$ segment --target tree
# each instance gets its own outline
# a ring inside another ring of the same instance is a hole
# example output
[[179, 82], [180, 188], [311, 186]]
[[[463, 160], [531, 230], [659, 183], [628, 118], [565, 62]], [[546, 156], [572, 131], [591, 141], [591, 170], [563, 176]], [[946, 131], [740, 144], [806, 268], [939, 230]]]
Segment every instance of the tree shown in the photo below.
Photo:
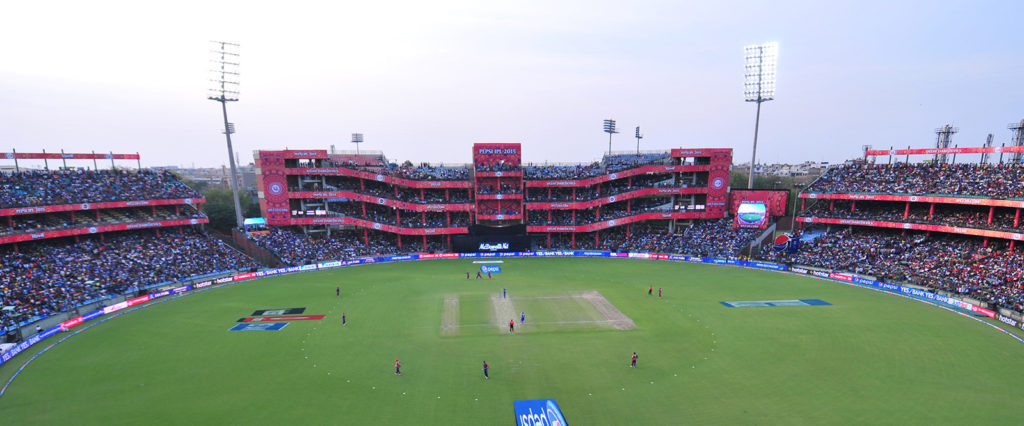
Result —
[[[236, 223], [232, 191], [224, 189], [210, 188], [203, 194], [207, 201], [203, 208], [210, 220], [210, 226], [218, 230], [226, 232], [235, 227]], [[251, 194], [242, 191], [239, 195], [243, 217], [258, 217], [261, 215], [258, 203], [254, 199]]]

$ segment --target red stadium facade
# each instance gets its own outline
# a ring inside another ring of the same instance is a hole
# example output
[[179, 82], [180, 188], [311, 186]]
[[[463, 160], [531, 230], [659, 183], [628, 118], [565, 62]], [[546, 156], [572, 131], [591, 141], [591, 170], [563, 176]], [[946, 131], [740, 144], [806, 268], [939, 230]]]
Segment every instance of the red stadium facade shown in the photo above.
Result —
[[602, 232], [631, 232], [631, 227], [642, 222], [674, 229], [677, 222], [725, 218], [728, 208], [732, 149], [702, 148], [605, 156], [600, 163], [557, 166], [522, 164], [522, 145], [517, 143], [474, 143], [471, 164], [455, 166], [401, 166], [390, 164], [381, 154], [335, 155], [323, 150], [258, 151], [256, 160], [260, 207], [269, 226], [303, 226], [308, 233], [336, 229], [363, 230], [367, 239], [371, 230], [395, 234], [399, 245], [410, 238], [422, 239], [424, 247], [429, 239], [451, 248], [451, 236], [471, 233], [470, 227], [523, 227], [537, 241], [550, 243], [552, 237], [566, 239], [574, 248], [578, 237], [600, 242]]

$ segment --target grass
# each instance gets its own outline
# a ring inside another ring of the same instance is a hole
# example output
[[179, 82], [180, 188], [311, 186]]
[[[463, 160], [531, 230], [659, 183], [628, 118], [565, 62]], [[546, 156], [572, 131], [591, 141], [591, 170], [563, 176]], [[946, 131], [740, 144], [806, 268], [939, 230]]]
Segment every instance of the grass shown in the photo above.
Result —
[[[513, 424], [512, 400], [555, 398], [571, 424], [802, 424], [841, 423], [972, 424], [1004, 421], [1018, 417], [1020, 371], [1024, 370], [1024, 345], [985, 325], [921, 303], [849, 286], [776, 273], [703, 265], [612, 259], [508, 259], [493, 280], [466, 280], [464, 272], [476, 266], [467, 260], [373, 265], [265, 279], [183, 297], [119, 317], [71, 338], [37, 359], [16, 379], [0, 402], [0, 418], [4, 424], [295, 424]], [[294, 321], [278, 332], [227, 332], [236, 320], [258, 309], [306, 307], [306, 314], [327, 314], [323, 321]], [[550, 298], [595, 289], [638, 325], [623, 332], [596, 324], [557, 322], [584, 321], [598, 315], [592, 306], [570, 298]], [[492, 322], [491, 294], [500, 294], [506, 287], [517, 313], [526, 311], [528, 323], [512, 335]], [[725, 308], [720, 301], [797, 299], [818, 297], [834, 305], [818, 307]], [[459, 330], [456, 336], [440, 336], [444, 295], [459, 295]], [[36, 347], [0, 368], [0, 379], [7, 380]], [[647, 295], [647, 285], [665, 288], [665, 298]], [[404, 376], [393, 376], [394, 358], [402, 359]], [[641, 356], [636, 370], [627, 367], [633, 350]], [[491, 380], [482, 379], [481, 363], [489, 361]], [[340, 326], [340, 312], [347, 312], [349, 326]], [[343, 296], [335, 298], [334, 287], [341, 284]]]

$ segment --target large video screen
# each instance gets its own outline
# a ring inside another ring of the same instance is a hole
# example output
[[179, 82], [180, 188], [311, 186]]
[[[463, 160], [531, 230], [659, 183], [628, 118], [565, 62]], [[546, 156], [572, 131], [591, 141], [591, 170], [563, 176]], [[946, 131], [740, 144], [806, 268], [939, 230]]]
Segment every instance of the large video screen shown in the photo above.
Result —
[[736, 214], [736, 223], [739, 227], [762, 228], [766, 225], [767, 209], [766, 204], [762, 203], [743, 203], [739, 205]]

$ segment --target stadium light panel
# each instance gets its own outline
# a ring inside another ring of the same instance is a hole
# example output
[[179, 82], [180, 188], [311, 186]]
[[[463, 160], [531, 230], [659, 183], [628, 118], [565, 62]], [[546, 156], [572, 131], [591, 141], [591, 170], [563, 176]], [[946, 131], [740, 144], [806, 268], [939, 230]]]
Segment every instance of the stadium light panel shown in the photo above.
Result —
[[745, 46], [745, 77], [744, 90], [745, 100], [749, 102], [761, 102], [774, 99], [778, 50], [778, 42], [770, 42], [765, 44]]

